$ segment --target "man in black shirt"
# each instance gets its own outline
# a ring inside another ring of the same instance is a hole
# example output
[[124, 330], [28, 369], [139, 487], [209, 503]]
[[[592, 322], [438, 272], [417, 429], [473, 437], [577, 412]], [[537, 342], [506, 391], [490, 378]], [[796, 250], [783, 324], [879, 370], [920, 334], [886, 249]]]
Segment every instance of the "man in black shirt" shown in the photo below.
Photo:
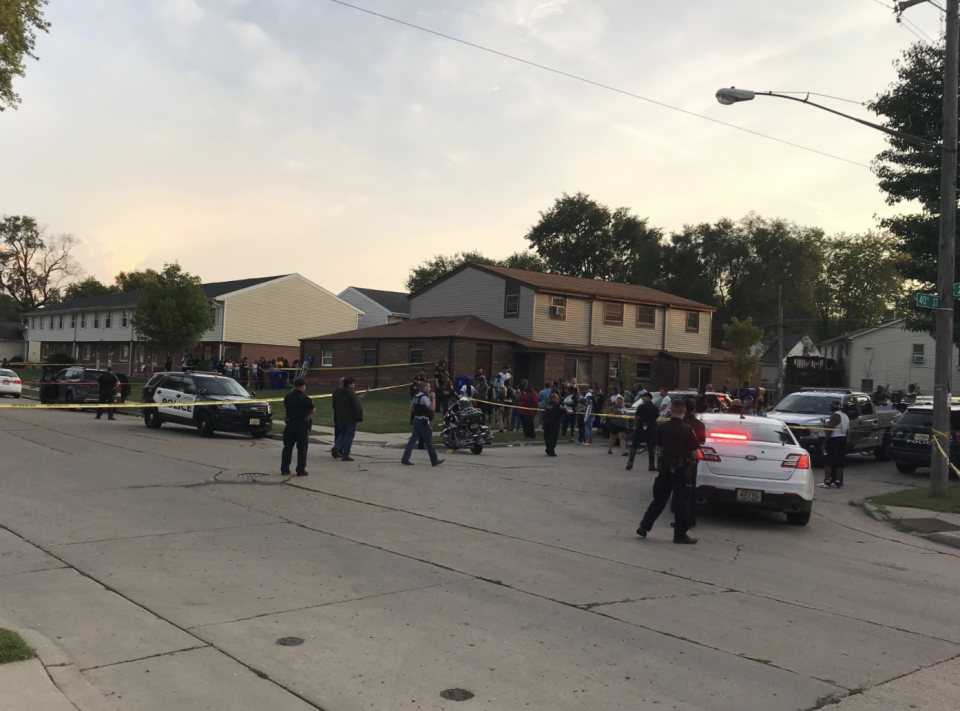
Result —
[[[689, 425], [694, 432], [700, 445], [706, 444], [706, 429], [704, 423], [696, 416], [697, 410], [697, 399], [691, 396], [684, 398], [686, 406], [686, 413], [682, 421]], [[695, 458], [689, 471], [690, 488], [689, 511], [689, 528], [696, 528], [696, 501], [697, 473], [699, 460]], [[678, 500], [674, 498], [672, 504], [674, 512]]]
[[557, 456], [555, 450], [559, 437], [561, 427], [566, 411], [560, 401], [559, 393], [551, 392], [542, 414], [543, 432], [547, 456], [553, 457]]
[[[108, 366], [107, 372], [101, 375], [98, 380], [99, 390], [99, 397], [98, 402], [102, 404], [114, 403], [116, 394], [120, 387], [119, 379], [113, 373], [113, 368]], [[109, 420], [115, 420], [114, 414], [115, 410], [112, 408], [97, 408], [96, 420], [101, 419], [101, 416], [105, 410]]]
[[337, 459], [341, 456], [336, 446], [336, 442], [340, 437], [341, 432], [339, 423], [337, 417], [337, 404], [344, 385], [344, 378], [342, 377], [338, 380], [338, 385], [332, 394], [331, 399], [331, 406], [333, 411], [334, 431], [334, 445], [331, 449], [332, 456]]
[[626, 467], [628, 471], [632, 470], [638, 447], [642, 444], [646, 444], [649, 460], [648, 471], [656, 471], [656, 452], [655, 441], [659, 411], [658, 407], [652, 403], [652, 394], [648, 391], [644, 391], [641, 404], [636, 411], [636, 423], [633, 440], [629, 452], [629, 459]]
[[298, 377], [294, 382], [294, 389], [284, 397], [284, 403], [286, 414], [285, 426], [283, 434], [283, 447], [281, 459], [281, 475], [289, 477], [293, 446], [297, 447], [297, 459], [296, 476], [307, 476], [306, 466], [308, 446], [309, 416], [315, 413], [315, 408], [310, 398], [305, 395], [306, 381]]
[[637, 530], [638, 535], [645, 538], [656, 520], [665, 508], [672, 493], [677, 504], [675, 513], [674, 544], [695, 544], [696, 540], [686, 535], [689, 528], [689, 506], [684, 504], [690, 500], [690, 470], [699, 450], [699, 443], [693, 429], [681, 419], [685, 416], [686, 404], [678, 398], [672, 402], [670, 408], [670, 421], [657, 428], [656, 444], [660, 452], [660, 469], [653, 486], [653, 499]]

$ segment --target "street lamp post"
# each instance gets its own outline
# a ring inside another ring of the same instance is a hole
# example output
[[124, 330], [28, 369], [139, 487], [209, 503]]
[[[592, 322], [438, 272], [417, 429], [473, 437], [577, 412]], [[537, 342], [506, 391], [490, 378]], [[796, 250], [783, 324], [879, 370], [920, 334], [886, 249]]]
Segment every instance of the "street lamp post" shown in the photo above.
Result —
[[[931, 452], [931, 494], [936, 497], [948, 497], [949, 489], [951, 416], [950, 412], [953, 357], [955, 259], [957, 190], [958, 102], [958, 67], [960, 63], [960, 27], [958, 23], [959, 0], [947, 0], [942, 143], [936, 143], [840, 112], [809, 101], [809, 95], [804, 99], [772, 92], [754, 92], [733, 87], [720, 89], [715, 96], [721, 104], [728, 105], [752, 100], [758, 96], [768, 96], [790, 100], [809, 105], [923, 147], [940, 151], [942, 160], [937, 289], [941, 304], [936, 316], [935, 377], [933, 411], [934, 440], [940, 445]], [[900, 3], [909, 7], [911, 3]]]

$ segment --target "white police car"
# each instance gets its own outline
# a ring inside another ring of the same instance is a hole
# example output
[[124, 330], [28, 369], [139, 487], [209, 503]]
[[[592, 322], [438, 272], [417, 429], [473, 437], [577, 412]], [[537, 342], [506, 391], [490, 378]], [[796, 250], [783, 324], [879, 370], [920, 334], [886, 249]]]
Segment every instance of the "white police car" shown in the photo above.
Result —
[[696, 495], [698, 503], [724, 503], [784, 512], [789, 523], [800, 526], [807, 525], [811, 516], [815, 488], [809, 453], [801, 447], [785, 423], [769, 418], [723, 414], [705, 414], [700, 417], [706, 427], [706, 442], [701, 448], [701, 460], [698, 470]]

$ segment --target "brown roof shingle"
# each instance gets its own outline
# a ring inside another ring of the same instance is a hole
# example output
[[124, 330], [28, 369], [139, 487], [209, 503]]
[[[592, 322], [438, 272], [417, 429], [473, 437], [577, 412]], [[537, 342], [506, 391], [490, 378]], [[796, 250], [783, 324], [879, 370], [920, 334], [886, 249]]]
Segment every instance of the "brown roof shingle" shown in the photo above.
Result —
[[662, 305], [706, 311], [714, 311], [715, 307], [707, 305], [644, 286], [633, 285], [530, 271], [498, 266], [474, 264], [471, 262], [471, 266], [507, 277], [541, 290], [581, 296], [586, 296], [615, 301], [634, 302], [655, 305]]

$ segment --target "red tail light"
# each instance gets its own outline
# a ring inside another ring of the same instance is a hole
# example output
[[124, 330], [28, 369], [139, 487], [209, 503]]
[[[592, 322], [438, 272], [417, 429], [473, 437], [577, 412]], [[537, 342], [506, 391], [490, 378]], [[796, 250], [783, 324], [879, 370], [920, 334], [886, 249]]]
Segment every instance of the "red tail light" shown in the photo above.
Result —
[[746, 434], [733, 432], [727, 432], [713, 431], [708, 434], [708, 438], [730, 441], [747, 441], [748, 437]]
[[21, 379], [18, 378], [13, 381], [14, 384], [22, 384], [22, 383]]
[[720, 462], [721, 458], [720, 457], [714, 448], [706, 446], [702, 446], [699, 451], [699, 459], [707, 461]]
[[782, 468], [789, 468], [806, 469], [810, 468], [810, 460], [808, 454], [789, 454], [782, 464]]

